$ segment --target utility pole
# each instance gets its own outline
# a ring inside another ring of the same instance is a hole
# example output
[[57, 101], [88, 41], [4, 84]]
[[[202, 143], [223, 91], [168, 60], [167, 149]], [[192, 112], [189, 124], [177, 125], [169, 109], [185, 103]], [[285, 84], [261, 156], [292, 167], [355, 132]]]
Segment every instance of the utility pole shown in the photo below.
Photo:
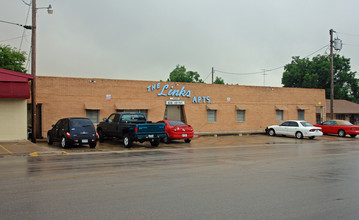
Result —
[[330, 101], [330, 117], [332, 121], [334, 119], [333, 112], [334, 106], [333, 108], [334, 98], [334, 78], [333, 61], [333, 29], [330, 29], [329, 34], [330, 32], [330, 62], [331, 80], [331, 84]]
[[214, 82], [214, 68], [212, 66], [212, 85]]
[[265, 87], [265, 77], [267, 74], [266, 75], [266, 70], [265, 69], [261, 69], [263, 70], [263, 75], [264, 79], [263, 84]]
[[31, 49], [31, 73], [33, 76], [31, 87], [31, 103], [32, 109], [31, 107], [32, 117], [32, 143], [36, 143], [36, 92], [36, 9], [36, 0], [32, 0], [32, 28]]

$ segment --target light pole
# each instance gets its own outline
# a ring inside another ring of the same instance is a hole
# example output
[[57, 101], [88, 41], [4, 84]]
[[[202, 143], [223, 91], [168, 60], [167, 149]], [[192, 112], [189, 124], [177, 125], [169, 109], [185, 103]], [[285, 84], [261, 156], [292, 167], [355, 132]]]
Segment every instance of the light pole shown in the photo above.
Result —
[[330, 65], [331, 77], [331, 81], [330, 88], [331, 86], [330, 99], [330, 117], [332, 121], [334, 118], [333, 110], [334, 96], [334, 78], [333, 61], [333, 29], [330, 29], [329, 34], [330, 32]]
[[36, 17], [37, 9], [46, 9], [48, 10], [48, 14], [52, 14], [53, 12], [51, 4], [47, 7], [36, 8], [36, 0], [32, 0], [32, 26], [31, 31], [32, 29], [31, 46], [31, 73], [33, 76], [33, 78], [31, 86], [31, 112], [32, 118], [31, 122], [32, 126], [32, 136], [31, 138], [33, 143], [36, 143], [36, 113], [37, 112], [36, 107], [36, 55]]
[[36, 0], [32, 0], [32, 24], [31, 26], [27, 25], [23, 25], [11, 22], [0, 20], [0, 22], [10, 24], [17, 25], [25, 28], [26, 29], [32, 30], [31, 45], [31, 73], [33, 77], [31, 85], [31, 117], [32, 133], [32, 137], [31, 135], [32, 142], [36, 143], [36, 17], [37, 9], [47, 9], [48, 13], [49, 14], [53, 14], [53, 10], [51, 4], [47, 7], [44, 7], [36, 8]]

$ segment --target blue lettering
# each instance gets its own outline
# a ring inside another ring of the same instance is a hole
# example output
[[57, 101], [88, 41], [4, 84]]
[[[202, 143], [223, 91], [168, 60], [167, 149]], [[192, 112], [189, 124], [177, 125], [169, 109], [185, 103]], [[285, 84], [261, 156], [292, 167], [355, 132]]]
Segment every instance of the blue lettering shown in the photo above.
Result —
[[180, 91], [178, 95], [179, 96], [181, 96], [185, 97], [186, 90], [184, 88], [184, 86], [183, 86]]
[[151, 91], [155, 90], [156, 86], [155, 84], [153, 85], [152, 86], [152, 90]]
[[202, 97], [197, 97], [198, 103], [202, 100]]
[[187, 90], [187, 92], [185, 96], [186, 97], [190, 98], [191, 96], [190, 90]]
[[192, 102], [193, 103], [197, 103], [196, 97], [194, 95]]
[[210, 97], [208, 96], [206, 97], [207, 103], [210, 103]]
[[157, 89], [160, 89], [160, 83], [157, 83]]
[[163, 93], [165, 89], [166, 90], [167, 90], [169, 86], [167, 84], [165, 85], [164, 85], [161, 91], [161, 93], [158, 93], [158, 96], [167, 96], [167, 95]]
[[149, 93], [151, 86], [148, 86], [147, 89]]

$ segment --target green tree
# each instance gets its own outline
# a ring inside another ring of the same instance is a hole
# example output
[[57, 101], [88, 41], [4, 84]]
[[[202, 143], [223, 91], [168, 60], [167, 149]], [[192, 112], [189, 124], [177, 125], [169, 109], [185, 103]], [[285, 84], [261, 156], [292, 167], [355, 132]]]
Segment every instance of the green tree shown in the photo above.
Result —
[[174, 82], [185, 82], [200, 83], [204, 83], [204, 82], [201, 78], [200, 80], [200, 76], [197, 72], [191, 71], [187, 71], [185, 67], [186, 66], [183, 66], [177, 65], [175, 69], [171, 72], [169, 77], [167, 80], [167, 81]]
[[16, 48], [12, 48], [9, 46], [4, 45], [0, 45], [0, 68], [26, 73], [27, 70], [24, 68], [24, 64], [26, 59], [26, 53], [24, 52], [19, 52]]
[[[326, 97], [328, 100], [330, 97], [330, 85], [331, 81], [330, 72], [330, 60], [329, 56], [319, 55], [312, 58], [312, 61], [308, 58], [292, 57], [292, 62], [284, 66], [284, 72], [282, 78], [282, 84], [286, 87], [309, 88], [314, 88], [325, 89]], [[359, 103], [359, 80], [355, 76], [356, 72], [351, 72], [350, 59], [335, 53], [333, 67], [334, 73], [334, 99], [343, 99]]]
[[223, 79], [220, 77], [216, 76], [216, 78], [214, 82], [212, 83], [215, 84], [225, 84]]

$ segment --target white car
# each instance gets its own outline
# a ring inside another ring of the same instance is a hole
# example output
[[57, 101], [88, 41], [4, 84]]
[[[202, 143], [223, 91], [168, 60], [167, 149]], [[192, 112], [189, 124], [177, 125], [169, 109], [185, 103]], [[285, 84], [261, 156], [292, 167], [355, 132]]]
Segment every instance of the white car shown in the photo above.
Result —
[[316, 127], [309, 123], [305, 121], [293, 120], [288, 120], [290, 121], [286, 121], [279, 125], [275, 125], [269, 126], [266, 129], [266, 133], [270, 135], [270, 136], [281, 135], [295, 136], [296, 138], [301, 139], [304, 137], [310, 137], [308, 138], [313, 139], [317, 136], [321, 136], [323, 135], [322, 130], [320, 127]]

